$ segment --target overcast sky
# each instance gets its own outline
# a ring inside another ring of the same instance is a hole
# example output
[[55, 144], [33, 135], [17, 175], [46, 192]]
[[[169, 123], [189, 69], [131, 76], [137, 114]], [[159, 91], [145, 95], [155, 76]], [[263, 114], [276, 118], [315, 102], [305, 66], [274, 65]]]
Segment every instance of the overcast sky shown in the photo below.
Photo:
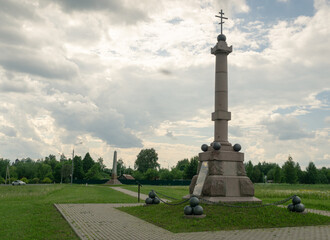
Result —
[[229, 142], [240, 143], [245, 154], [245, 161], [251, 160], [255, 164], [263, 161], [283, 164], [290, 154], [304, 169], [311, 160], [319, 167], [325, 166], [330, 167], [330, 141], [329, 137], [330, 121], [330, 1], [324, 0], [201, 0], [178, 1], [164, 0], [100, 0], [96, 1], [84, 0], [0, 0], [0, 157], [11, 159], [30, 157], [34, 159], [43, 158], [48, 155], [63, 153], [69, 157], [74, 146], [76, 154], [84, 155], [88, 150], [94, 159], [103, 157], [107, 166], [111, 168], [114, 149], [127, 166], [133, 167], [137, 155], [142, 148], [153, 148], [157, 151], [161, 167], [171, 167], [179, 160], [198, 155], [201, 144], [213, 142], [213, 124], [210, 113], [214, 111], [214, 69], [215, 57], [210, 52], [220, 31], [216, 15], [222, 8], [228, 18], [223, 26], [228, 45], [233, 45], [233, 51], [228, 57], [229, 69], [229, 109], [232, 113], [232, 119], [229, 123]]

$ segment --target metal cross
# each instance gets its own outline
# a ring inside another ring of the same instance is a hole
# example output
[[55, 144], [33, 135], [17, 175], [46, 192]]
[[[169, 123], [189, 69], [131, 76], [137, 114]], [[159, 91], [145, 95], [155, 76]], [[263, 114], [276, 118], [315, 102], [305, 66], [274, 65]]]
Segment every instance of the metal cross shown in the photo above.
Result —
[[221, 33], [222, 35], [223, 23], [225, 23], [221, 20], [225, 19], [229, 19], [225, 17], [223, 17], [224, 13], [223, 14], [222, 8], [220, 12], [219, 11], [220, 16], [215, 15], [215, 17], [219, 17], [220, 19], [220, 23], [219, 23], [221, 26]]

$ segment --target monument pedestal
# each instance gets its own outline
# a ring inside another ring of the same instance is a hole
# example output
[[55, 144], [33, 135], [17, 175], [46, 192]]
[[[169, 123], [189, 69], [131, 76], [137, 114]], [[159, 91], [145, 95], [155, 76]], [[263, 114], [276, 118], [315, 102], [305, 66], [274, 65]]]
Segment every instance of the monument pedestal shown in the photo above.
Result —
[[252, 182], [246, 175], [245, 168], [243, 163], [244, 159], [244, 154], [233, 150], [232, 146], [223, 146], [224, 150], [215, 150], [210, 146], [207, 151], [199, 154], [199, 163], [197, 175], [194, 176], [190, 185], [189, 190], [190, 195], [194, 195], [213, 202], [220, 202], [233, 203], [244, 202], [261, 203], [261, 200], [254, 197], [254, 187]]

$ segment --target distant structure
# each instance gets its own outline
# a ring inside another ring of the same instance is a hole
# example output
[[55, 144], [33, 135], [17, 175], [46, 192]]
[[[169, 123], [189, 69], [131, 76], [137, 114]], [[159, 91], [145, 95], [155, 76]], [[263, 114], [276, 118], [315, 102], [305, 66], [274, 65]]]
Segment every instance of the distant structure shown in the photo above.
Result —
[[210, 145], [202, 144], [202, 153], [199, 153], [199, 160], [198, 173], [193, 178], [189, 188], [190, 195], [200, 196], [203, 198], [213, 202], [260, 202], [262, 201], [254, 197], [254, 188], [253, 184], [246, 174], [244, 164], [244, 154], [240, 152], [241, 146], [238, 144], [232, 145], [228, 140], [228, 121], [231, 120], [231, 114], [228, 110], [228, 76], [227, 57], [232, 51], [232, 46], [228, 47], [226, 41], [226, 37], [223, 33], [223, 19], [229, 19], [224, 16], [222, 9], [220, 15], [215, 17], [220, 17], [221, 33], [217, 38], [217, 43], [211, 50], [211, 54], [215, 55], [216, 59], [215, 66], [215, 110], [212, 114], [212, 121], [214, 121], [214, 141]]
[[114, 151], [113, 164], [111, 179], [105, 184], [115, 185], [122, 184], [120, 183], [122, 182], [118, 181], [117, 176], [117, 153], [118, 152]]

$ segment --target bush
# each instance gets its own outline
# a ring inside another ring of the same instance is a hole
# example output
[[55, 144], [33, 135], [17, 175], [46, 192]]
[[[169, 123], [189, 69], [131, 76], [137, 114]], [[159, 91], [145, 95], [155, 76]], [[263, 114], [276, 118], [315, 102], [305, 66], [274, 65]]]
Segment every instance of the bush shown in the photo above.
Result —
[[4, 184], [5, 183], [5, 179], [2, 177], [0, 177], [0, 184]]
[[34, 184], [39, 183], [40, 179], [39, 181], [39, 178], [34, 178], [29, 181], [29, 182]]
[[26, 183], [28, 183], [29, 182], [27, 178], [26, 177], [22, 177], [20, 180]]
[[52, 180], [50, 178], [46, 177], [42, 180], [42, 183], [52, 183]]

